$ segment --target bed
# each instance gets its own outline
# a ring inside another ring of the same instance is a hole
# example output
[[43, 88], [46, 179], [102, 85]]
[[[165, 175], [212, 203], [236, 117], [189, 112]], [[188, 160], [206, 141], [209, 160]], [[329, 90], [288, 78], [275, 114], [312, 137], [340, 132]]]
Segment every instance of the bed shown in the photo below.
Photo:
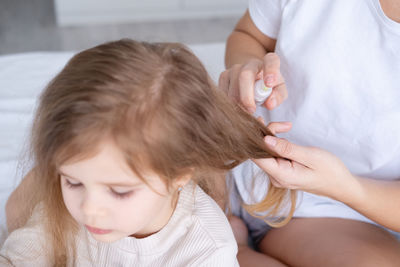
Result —
[[[21, 179], [31, 166], [27, 154], [28, 142], [31, 124], [38, 97], [45, 86], [62, 68], [65, 64], [72, 56], [75, 52], [31, 52], [27, 53], [0, 56], [0, 247], [3, 242], [7, 234], [6, 228], [5, 205], [7, 199], [11, 192], [19, 183]], [[213, 44], [207, 44], [191, 45], [190, 47], [197, 56], [201, 59], [214, 81], [217, 81], [219, 74], [224, 70], [223, 60], [225, 47], [223, 43], [215, 43]]]

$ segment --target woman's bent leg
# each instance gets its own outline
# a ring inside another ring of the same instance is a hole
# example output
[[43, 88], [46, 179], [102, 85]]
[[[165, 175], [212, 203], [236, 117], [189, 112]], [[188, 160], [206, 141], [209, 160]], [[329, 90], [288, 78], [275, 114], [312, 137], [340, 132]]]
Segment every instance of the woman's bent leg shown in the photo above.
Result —
[[353, 220], [334, 218], [295, 218], [289, 224], [284, 227], [270, 230], [262, 240], [259, 245], [259, 250], [264, 253], [277, 259], [291, 266], [322, 266], [326, 267], [333, 266], [361, 266], [365, 267], [372, 266], [378, 266], [382, 267], [391, 266], [400, 266], [400, 242], [388, 232], [377, 226], [367, 223]]
[[237, 257], [241, 267], [266, 267], [264, 266], [273, 267], [284, 267], [288, 265], [283, 264], [277, 260], [265, 254], [256, 251], [252, 249], [248, 246], [248, 231], [246, 226], [244, 222], [239, 218], [235, 216], [231, 216], [229, 219], [235, 238], [238, 244], [238, 253]]

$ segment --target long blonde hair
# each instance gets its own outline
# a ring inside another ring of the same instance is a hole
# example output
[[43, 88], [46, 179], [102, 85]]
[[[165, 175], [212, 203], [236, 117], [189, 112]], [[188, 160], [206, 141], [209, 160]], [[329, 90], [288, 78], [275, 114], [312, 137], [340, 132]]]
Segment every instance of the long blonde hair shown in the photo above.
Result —
[[[184, 45], [172, 43], [145, 43], [125, 39], [100, 45], [76, 54], [49, 84], [41, 96], [32, 132], [32, 148], [35, 167], [32, 174], [38, 182], [29, 190], [38, 197], [28, 203], [32, 209], [40, 202], [44, 204], [46, 235], [53, 249], [52, 256], [56, 266], [64, 266], [70, 251], [74, 251], [73, 242], [77, 229], [77, 225], [68, 212], [63, 202], [58, 171], [59, 166], [69, 160], [87, 157], [95, 153], [95, 149], [104, 138], [112, 138], [123, 154], [127, 162], [134, 172], [140, 175], [143, 164], [158, 174], [168, 183], [189, 170], [193, 170], [193, 179], [212, 196], [214, 191], [212, 179], [222, 179], [220, 174], [251, 158], [267, 158], [273, 156], [264, 143], [263, 136], [272, 134], [265, 126], [228, 99], [224, 94], [217, 89], [199, 60]], [[286, 196], [291, 196], [291, 211], [276, 226], [283, 225], [291, 218], [295, 205], [295, 193], [270, 185], [268, 193], [262, 202], [246, 207], [254, 214], [260, 212], [269, 211], [268, 215], [275, 216]]]

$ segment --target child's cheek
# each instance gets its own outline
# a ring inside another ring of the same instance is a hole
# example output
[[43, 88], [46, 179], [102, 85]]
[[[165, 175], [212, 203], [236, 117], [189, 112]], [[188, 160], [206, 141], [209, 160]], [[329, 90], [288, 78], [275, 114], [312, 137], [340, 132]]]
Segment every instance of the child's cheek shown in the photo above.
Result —
[[67, 209], [70, 214], [77, 222], [81, 222], [80, 207], [80, 198], [78, 192], [73, 192], [69, 189], [64, 187], [62, 189], [64, 203]]

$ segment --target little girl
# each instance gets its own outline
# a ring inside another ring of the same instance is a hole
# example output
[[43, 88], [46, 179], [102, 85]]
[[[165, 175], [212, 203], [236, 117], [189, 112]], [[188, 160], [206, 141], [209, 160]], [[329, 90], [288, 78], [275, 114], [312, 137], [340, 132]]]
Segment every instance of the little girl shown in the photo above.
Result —
[[[248, 159], [271, 157], [262, 137], [271, 134], [262, 124], [227, 99], [222, 92], [217, 91], [199, 60], [183, 46], [178, 44], [142, 43], [130, 40], [122, 40], [101, 45], [77, 54], [51, 82], [42, 94], [33, 128], [32, 145], [34, 168], [28, 177], [30, 184], [24, 195], [32, 216], [23, 226], [10, 234], [0, 252], [0, 265], [16, 266], [237, 266], [237, 246], [228, 222], [223, 212], [208, 194], [215, 197], [222, 188], [215, 185], [223, 181], [225, 171]], [[267, 196], [261, 204], [262, 210], [277, 209], [287, 191], [271, 187]]]

